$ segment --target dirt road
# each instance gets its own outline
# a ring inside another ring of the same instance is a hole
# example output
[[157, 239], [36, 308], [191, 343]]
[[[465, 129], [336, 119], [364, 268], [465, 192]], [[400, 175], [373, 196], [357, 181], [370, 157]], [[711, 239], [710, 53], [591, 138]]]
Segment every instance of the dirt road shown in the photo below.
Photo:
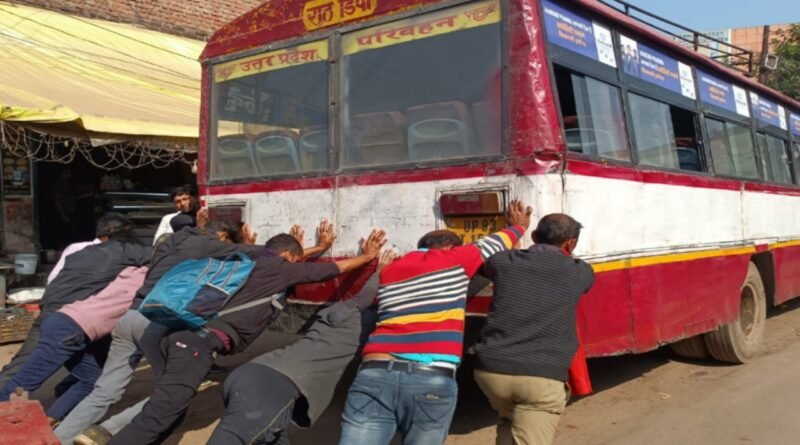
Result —
[[[725, 365], [713, 362], [693, 362], [678, 359], [665, 349], [642, 355], [590, 360], [590, 370], [597, 394], [573, 402], [562, 420], [556, 441], [558, 445], [628, 444], [633, 445], [690, 444], [796, 444], [800, 423], [796, 408], [800, 389], [800, 381], [795, 377], [800, 367], [800, 301], [772, 311], [768, 324], [762, 355], [754, 362], [744, 366]], [[494, 441], [494, 414], [470, 377], [470, 364], [468, 359], [460, 373], [461, 390], [458, 407], [447, 445], [487, 445]], [[222, 412], [220, 386], [215, 386], [201, 392], [192, 404], [187, 420], [167, 443], [171, 445], [204, 443]], [[312, 430], [292, 432], [293, 444], [335, 445], [339, 429], [339, 417], [344, 401], [344, 388], [340, 387], [336, 401]], [[141, 368], [117, 410], [130, 404], [147, 393], [153, 382], [148, 368]], [[247, 355], [223, 361], [223, 365], [234, 366], [257, 354], [290, 341], [290, 335], [272, 335], [270, 341], [262, 340]], [[0, 347], [0, 364], [5, 363], [16, 348], [12, 345]], [[35, 393], [47, 404], [53, 391], [49, 386]]]

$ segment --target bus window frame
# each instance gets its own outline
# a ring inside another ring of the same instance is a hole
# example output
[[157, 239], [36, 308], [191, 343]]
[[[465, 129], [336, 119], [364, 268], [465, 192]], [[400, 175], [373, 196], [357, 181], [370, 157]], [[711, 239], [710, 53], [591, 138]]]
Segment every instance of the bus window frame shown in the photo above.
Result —
[[325, 170], [265, 176], [254, 176], [220, 179], [213, 179], [211, 175], [212, 163], [211, 150], [217, 128], [216, 111], [213, 107], [215, 96], [213, 87], [208, 90], [208, 131], [206, 149], [207, 160], [205, 172], [208, 186], [220, 186], [250, 183], [260, 181], [270, 181], [330, 178], [342, 175], [372, 172], [413, 171], [422, 168], [427, 169], [504, 161], [510, 159], [512, 151], [509, 125], [510, 71], [510, 54], [509, 49], [510, 29], [508, 0], [497, 0], [501, 6], [500, 41], [502, 79], [501, 92], [501, 152], [497, 154], [451, 159], [373, 166], [363, 166], [342, 168], [339, 164], [339, 155], [343, 145], [343, 132], [336, 129], [341, 123], [341, 89], [344, 82], [341, 43], [343, 35], [348, 33], [474, 2], [476, 0], [450, 0], [440, 3], [427, 5], [407, 11], [387, 15], [349, 25], [325, 29], [293, 38], [269, 43], [245, 50], [210, 58], [202, 64], [208, 68], [208, 85], [213, 86], [214, 67], [222, 63], [255, 55], [296, 46], [315, 41], [326, 40], [329, 48], [328, 67], [329, 95], [328, 138], [329, 164]]
[[[770, 125], [767, 125], [763, 127], [756, 126], [754, 133], [757, 156], [761, 158], [761, 148], [759, 144], [758, 137], [761, 134], [773, 137], [784, 142], [784, 150], [788, 150], [788, 160], [790, 175], [792, 180], [792, 184], [788, 184], [767, 180], [766, 177], [761, 178], [764, 183], [782, 186], [796, 186], [800, 185], [795, 178], [795, 169], [793, 164], [792, 142], [789, 136], [781, 128]], [[765, 173], [766, 165], [764, 165], [765, 159], [761, 159], [760, 174]]]
[[[626, 92], [625, 86], [621, 81], [619, 75], [620, 63], [620, 57], [615, 28], [609, 25], [600, 17], [589, 11], [583, 16], [611, 30], [617, 67], [617, 69], [557, 46], [549, 42], [543, 21], [545, 16], [544, 9], [542, 2], [537, 2], [539, 16], [541, 21], [540, 25], [544, 44], [542, 49], [545, 53], [551, 86], [551, 90], [558, 117], [563, 145], [565, 158], [576, 159], [606, 165], [628, 168], [636, 168], [637, 157], [632, 145], [630, 122], [626, 103], [624, 99]], [[608, 158], [592, 154], [572, 152], [566, 148], [566, 131], [555, 74], [556, 65], [581, 76], [588, 77], [613, 86], [619, 90], [626, 130], [625, 134], [627, 147], [630, 157], [629, 161]]]
[[[374, 165], [342, 166], [339, 159], [344, 148], [344, 131], [335, 132], [336, 145], [333, 149], [333, 155], [336, 160], [332, 176], [373, 172], [415, 171], [421, 169], [468, 165], [476, 163], [489, 163], [506, 161], [511, 158], [509, 109], [510, 101], [510, 54], [509, 49], [510, 33], [508, 0], [497, 0], [501, 6], [500, 37], [501, 99], [501, 148], [500, 153], [471, 156], [459, 158], [419, 161], [414, 161], [392, 164]], [[336, 40], [336, 69], [338, 77], [336, 101], [339, 103], [346, 79], [344, 63], [341, 63], [344, 56], [341, 52], [341, 43], [345, 35], [361, 30], [386, 24], [474, 2], [476, 0], [452, 0], [415, 9], [409, 12], [382, 17], [375, 20], [339, 28], [333, 33]], [[339, 104], [337, 114], [330, 119], [336, 122], [336, 128], [342, 129], [343, 109]]]

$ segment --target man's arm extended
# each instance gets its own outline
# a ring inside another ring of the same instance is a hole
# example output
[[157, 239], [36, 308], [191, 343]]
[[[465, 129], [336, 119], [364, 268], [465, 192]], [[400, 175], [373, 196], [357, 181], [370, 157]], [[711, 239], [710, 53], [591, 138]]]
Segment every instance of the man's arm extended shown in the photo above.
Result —
[[304, 238], [305, 232], [299, 225], [295, 225], [291, 228], [289, 233], [303, 246], [303, 258], [316, 257], [320, 256], [326, 252], [332, 245], [336, 238], [333, 229], [333, 225], [326, 220], [323, 220], [317, 229], [317, 245], [308, 248], [304, 247]]

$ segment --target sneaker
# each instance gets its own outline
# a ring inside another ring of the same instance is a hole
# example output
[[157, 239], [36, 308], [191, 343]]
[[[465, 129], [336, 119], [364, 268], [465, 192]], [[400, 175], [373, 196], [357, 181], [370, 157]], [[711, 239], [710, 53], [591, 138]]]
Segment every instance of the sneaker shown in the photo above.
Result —
[[88, 428], [74, 438], [74, 445], [106, 445], [112, 436], [103, 428], [98, 425], [95, 425]]

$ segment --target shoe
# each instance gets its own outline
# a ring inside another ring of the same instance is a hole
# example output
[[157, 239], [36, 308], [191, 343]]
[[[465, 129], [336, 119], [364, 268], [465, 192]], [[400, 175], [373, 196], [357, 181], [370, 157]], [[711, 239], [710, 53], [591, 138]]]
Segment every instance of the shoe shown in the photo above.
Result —
[[88, 428], [74, 438], [74, 445], [105, 445], [110, 441], [111, 435], [103, 428], [97, 425], [95, 425]]

